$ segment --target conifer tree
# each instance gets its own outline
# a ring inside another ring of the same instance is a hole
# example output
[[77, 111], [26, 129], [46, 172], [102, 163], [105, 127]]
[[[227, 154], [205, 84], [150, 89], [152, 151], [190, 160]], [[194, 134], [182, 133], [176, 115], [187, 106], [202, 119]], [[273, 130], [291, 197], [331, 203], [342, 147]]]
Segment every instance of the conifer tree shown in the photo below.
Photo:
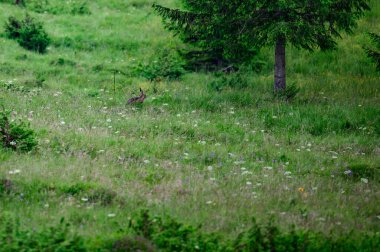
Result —
[[220, 53], [225, 58], [237, 62], [242, 62], [252, 57], [256, 50], [265, 46], [273, 46], [275, 50], [274, 88], [276, 92], [286, 89], [285, 49], [287, 44], [291, 44], [296, 47], [312, 50], [319, 48], [323, 50], [336, 48], [336, 38], [341, 38], [341, 31], [351, 33], [356, 24], [357, 19], [362, 16], [365, 11], [370, 9], [368, 4], [369, 0], [183, 0], [183, 10], [177, 9], [172, 9], [156, 4], [152, 6], [160, 16], [162, 16], [166, 27], [180, 36], [183, 41], [204, 49]]
[[380, 35], [373, 33], [369, 33], [370, 38], [374, 45], [374, 47], [364, 47], [365, 51], [366, 51], [367, 55], [376, 65], [377, 70], [380, 71]]

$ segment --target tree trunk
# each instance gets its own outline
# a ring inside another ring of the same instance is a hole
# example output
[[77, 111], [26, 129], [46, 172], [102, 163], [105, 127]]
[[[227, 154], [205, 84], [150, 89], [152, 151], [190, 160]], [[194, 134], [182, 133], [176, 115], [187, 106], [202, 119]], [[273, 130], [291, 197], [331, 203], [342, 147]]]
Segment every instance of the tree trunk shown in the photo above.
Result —
[[286, 86], [286, 68], [285, 55], [285, 51], [286, 43], [285, 38], [279, 38], [276, 43], [275, 54], [275, 63], [274, 84], [274, 91], [277, 92], [283, 90], [285, 90]]

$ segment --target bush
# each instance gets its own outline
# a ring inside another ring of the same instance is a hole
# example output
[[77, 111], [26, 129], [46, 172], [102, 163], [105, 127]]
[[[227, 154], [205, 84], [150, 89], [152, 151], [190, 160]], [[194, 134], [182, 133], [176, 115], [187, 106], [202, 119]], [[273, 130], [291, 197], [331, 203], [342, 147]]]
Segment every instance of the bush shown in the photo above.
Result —
[[156, 56], [151, 58], [147, 63], [139, 63], [135, 68], [134, 66], [134, 71], [139, 75], [151, 81], [159, 81], [163, 79], [168, 79], [170, 80], [177, 79], [186, 72], [183, 68], [184, 64], [176, 51], [164, 50], [160, 52]]
[[249, 79], [248, 79], [246, 74], [244, 74], [240, 71], [229, 74], [219, 73], [216, 75], [217, 79], [210, 83], [209, 87], [214, 90], [219, 91], [221, 91], [227, 88], [239, 89], [243, 89], [249, 87], [250, 85]]
[[239, 252], [258, 251], [375, 251], [379, 248], [380, 244], [379, 234], [361, 236], [357, 237], [352, 233], [346, 236], [342, 236], [338, 239], [328, 237], [321, 233], [316, 233], [301, 231], [297, 231], [293, 229], [289, 232], [283, 232], [275, 225], [272, 219], [265, 225], [259, 225], [253, 218], [252, 226], [247, 230], [240, 233], [235, 239], [222, 241], [218, 236], [211, 234], [204, 234], [199, 229], [191, 226], [187, 226], [171, 219], [165, 221], [157, 217], [151, 217], [147, 211], [142, 211], [139, 217], [132, 221], [130, 225], [136, 234], [145, 238], [151, 241], [162, 251], [235, 251]]
[[172, 219], [164, 220], [158, 217], [152, 217], [147, 210], [143, 210], [137, 218], [130, 223], [130, 227], [135, 231], [137, 235], [144, 237], [154, 243], [162, 251], [217, 251], [221, 248], [220, 246], [219, 241], [215, 235], [204, 234], [197, 228], [180, 223]]
[[345, 177], [350, 178], [355, 180], [359, 180], [363, 178], [373, 180], [380, 182], [380, 167], [374, 167], [367, 164], [361, 163], [357, 164], [349, 164], [347, 168], [340, 170], [340, 174]]
[[19, 20], [14, 17], [9, 17], [8, 21], [5, 26], [5, 33], [7, 38], [13, 39], [17, 41], [19, 45], [28, 50], [35, 51], [39, 53], [45, 53], [47, 47], [50, 43], [50, 39], [48, 35], [43, 28], [42, 24], [36, 21], [30, 16], [26, 14], [24, 20]]
[[375, 33], [370, 33], [368, 34], [372, 42], [373, 46], [365, 46], [363, 47], [366, 53], [368, 58], [370, 58], [373, 63], [375, 63], [377, 71], [380, 71], [380, 35], [379, 35]]
[[0, 113], [0, 140], [4, 148], [8, 148], [13, 150], [26, 151], [31, 151], [36, 147], [37, 143], [34, 131], [30, 129], [28, 124], [23, 122], [13, 122], [9, 120], [10, 112], [6, 111], [3, 109]]
[[47, 13], [56, 15], [59, 14], [83, 15], [87, 15], [91, 14], [91, 12], [86, 1], [75, 0], [65, 1], [31, 0], [27, 2], [27, 8], [35, 12], [40, 13]]
[[16, 221], [12, 218], [4, 216], [0, 216], [0, 251], [7, 251], [11, 252], [22, 251], [78, 251], [78, 252], [87, 251], [84, 245], [84, 242], [82, 238], [69, 232], [69, 225], [65, 223], [62, 218], [61, 221], [56, 227], [51, 227], [42, 231], [26, 230], [21, 229], [18, 221]]
[[152, 252], [157, 251], [157, 250], [153, 244], [149, 240], [145, 238], [140, 236], [135, 236], [137, 237], [126, 237], [117, 241], [114, 243], [112, 251], [119, 252], [133, 252], [137, 251], [146, 252]]

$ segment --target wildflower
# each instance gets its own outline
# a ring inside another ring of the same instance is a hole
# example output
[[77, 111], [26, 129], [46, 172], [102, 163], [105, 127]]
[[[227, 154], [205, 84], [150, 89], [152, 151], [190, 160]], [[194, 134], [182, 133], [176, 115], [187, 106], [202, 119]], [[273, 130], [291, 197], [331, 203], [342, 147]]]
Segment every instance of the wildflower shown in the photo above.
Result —
[[149, 164], [151, 162], [149, 160], [145, 160], [143, 161], [145, 164]]
[[112, 218], [116, 216], [117, 215], [113, 213], [109, 213], [107, 216], [110, 218]]
[[252, 182], [248, 181], [247, 180], [246, 185], [252, 185]]
[[299, 187], [298, 190], [300, 192], [304, 192], [305, 189], [303, 187]]
[[207, 167], [208, 171], [212, 171], [213, 170], [213, 166], [209, 166]]
[[16, 141], [11, 141], [10, 144], [12, 146], [16, 146]]
[[284, 175], [287, 176], [291, 175], [291, 172], [290, 171], [286, 171], [285, 170]]
[[212, 204], [214, 202], [210, 201], [207, 201], [206, 204]]
[[80, 199], [84, 202], [87, 202], [88, 200], [89, 199], [84, 197]]
[[10, 171], [9, 170], [9, 174], [14, 175], [12, 174], [17, 174], [21, 172], [19, 169], [14, 170]]
[[352, 171], [351, 170], [347, 170], [343, 172], [345, 173], [343, 174], [348, 175], [352, 175]]
[[273, 168], [274, 167], [267, 166], [265, 167], [263, 167], [263, 169], [272, 170]]
[[108, 118], [106, 121], [106, 122], [110, 123], [112, 120]]
[[61, 125], [65, 125], [65, 121], [61, 121], [60, 123]]
[[368, 179], [366, 178], [361, 178], [361, 182], [365, 183], [366, 185], [368, 183]]

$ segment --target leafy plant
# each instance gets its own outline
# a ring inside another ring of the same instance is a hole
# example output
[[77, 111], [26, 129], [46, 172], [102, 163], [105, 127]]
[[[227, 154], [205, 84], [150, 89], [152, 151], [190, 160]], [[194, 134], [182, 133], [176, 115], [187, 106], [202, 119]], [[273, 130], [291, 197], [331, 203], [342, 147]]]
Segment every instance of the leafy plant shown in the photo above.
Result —
[[249, 80], [246, 75], [240, 71], [235, 73], [227, 74], [217, 74], [218, 78], [210, 83], [209, 87], [217, 91], [221, 91], [227, 87], [231, 88], [242, 89], [246, 88], [250, 86], [250, 84]]
[[158, 52], [154, 57], [150, 58], [148, 62], [144, 63], [140, 63], [133, 69], [137, 74], [151, 81], [159, 81], [165, 79], [173, 80], [178, 78], [185, 73], [184, 67], [183, 69], [184, 64], [179, 56], [175, 51], [171, 50], [163, 50]]
[[31, 0], [27, 3], [27, 7], [31, 10], [38, 13], [48, 13], [56, 15], [60, 14], [83, 15], [87, 15], [91, 14], [91, 12], [88, 6], [87, 1], [80, 1], [75, 0], [67, 1], [58, 1], [38, 0]]
[[34, 149], [37, 145], [37, 141], [36, 140], [34, 130], [30, 129], [28, 124], [24, 122], [20, 122], [10, 121], [9, 116], [10, 118], [10, 112], [3, 109], [0, 113], [0, 140], [4, 148], [8, 148], [13, 150], [26, 151], [30, 151]]
[[150, 216], [148, 210], [143, 210], [137, 218], [133, 221], [131, 221], [130, 226], [136, 233], [136, 234], [144, 237], [152, 241], [157, 247], [163, 251], [216, 251], [220, 248], [219, 241], [215, 235], [204, 234], [197, 228], [190, 226], [188, 226], [171, 219], [164, 221], [162, 218]]
[[79, 236], [70, 232], [69, 229], [70, 225], [66, 223], [62, 218], [58, 225], [54, 227], [46, 228], [40, 231], [22, 229], [19, 222], [13, 218], [5, 215], [0, 216], [0, 251], [7, 251], [11, 252], [22, 251], [76, 251], [81, 252], [88, 251], [84, 245], [84, 240]]
[[378, 234], [362, 237], [355, 237], [351, 234], [337, 239], [329, 238], [322, 234], [302, 231], [297, 231], [293, 229], [289, 232], [281, 231], [275, 224], [273, 218], [265, 225], [258, 224], [254, 219], [249, 229], [242, 232], [234, 239], [222, 241], [219, 237], [213, 234], [206, 234], [200, 231], [200, 229], [182, 224], [172, 219], [164, 220], [162, 218], [150, 216], [148, 210], [143, 210], [138, 217], [131, 221], [130, 226], [139, 237], [144, 237], [147, 241], [151, 241], [162, 251], [237, 251], [241, 252], [256, 251], [371, 251], [380, 245]]
[[27, 14], [23, 20], [19, 20], [13, 16], [9, 17], [8, 21], [5, 26], [5, 34], [7, 38], [15, 40], [19, 43], [19, 45], [28, 50], [35, 51], [39, 53], [45, 53], [48, 45], [49, 45], [51, 40], [40, 22], [37, 21]]
[[279, 90], [275, 92], [274, 93], [274, 97], [281, 100], [289, 101], [295, 98], [299, 92], [300, 90], [300, 88], [293, 84], [294, 85], [288, 85], [285, 89]]
[[380, 71], [380, 35], [373, 33], [369, 33], [369, 36], [374, 45], [374, 47], [371, 47], [365, 46], [364, 49], [367, 54], [368, 57], [375, 63], [377, 71]]

